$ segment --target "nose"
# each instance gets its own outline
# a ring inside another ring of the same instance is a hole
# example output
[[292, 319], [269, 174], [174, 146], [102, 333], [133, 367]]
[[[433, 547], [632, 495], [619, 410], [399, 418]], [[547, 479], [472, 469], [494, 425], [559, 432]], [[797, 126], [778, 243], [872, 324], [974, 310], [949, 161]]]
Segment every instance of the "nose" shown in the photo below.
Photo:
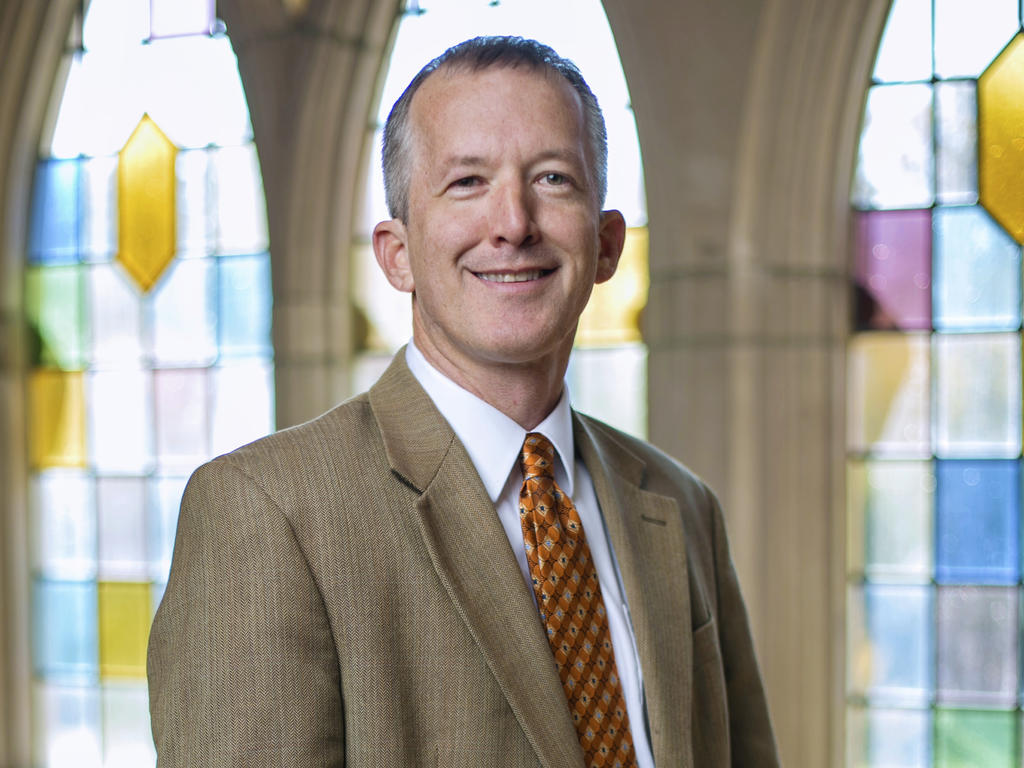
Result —
[[490, 237], [492, 245], [499, 247], [506, 244], [518, 247], [534, 244], [538, 237], [538, 231], [534, 215], [533, 201], [530, 197], [528, 187], [520, 182], [509, 182], [498, 187], [492, 194], [490, 216]]

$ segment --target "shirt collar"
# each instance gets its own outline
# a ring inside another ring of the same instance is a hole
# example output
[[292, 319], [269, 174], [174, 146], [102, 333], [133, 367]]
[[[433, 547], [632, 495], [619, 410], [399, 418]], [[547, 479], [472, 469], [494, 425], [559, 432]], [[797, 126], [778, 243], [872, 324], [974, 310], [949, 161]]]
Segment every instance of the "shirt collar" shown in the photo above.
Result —
[[[497, 502], [512, 470], [519, 474], [518, 461], [527, 431], [503, 413], [454, 382], [430, 364], [411, 340], [406, 347], [406, 362], [411, 372], [442, 414], [466, 449], [492, 501]], [[563, 386], [562, 394], [555, 408], [533, 431], [544, 435], [553, 443], [557, 457], [554, 477], [560, 488], [571, 497], [573, 493], [574, 463], [574, 444], [571, 411], [567, 387]]]

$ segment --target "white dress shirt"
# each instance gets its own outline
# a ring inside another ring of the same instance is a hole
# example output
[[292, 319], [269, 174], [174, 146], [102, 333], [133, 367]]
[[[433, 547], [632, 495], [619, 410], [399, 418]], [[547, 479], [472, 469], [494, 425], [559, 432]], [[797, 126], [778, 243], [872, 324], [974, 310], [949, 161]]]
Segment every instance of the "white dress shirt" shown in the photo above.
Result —
[[[558, 485], [572, 500], [579, 514], [598, 577], [607, 613], [615, 660], [622, 686], [639, 768], [655, 768], [647, 731], [642, 696], [642, 677], [633, 633], [616, 561], [608, 537], [591, 478], [585, 466], [575, 455], [571, 410], [566, 386], [556, 408], [532, 431], [541, 433], [550, 440], [556, 450], [555, 479]], [[519, 512], [519, 495], [523, 480], [519, 458], [527, 431], [503, 413], [456, 384], [431, 365], [410, 340], [405, 351], [409, 369], [450, 425], [469, 455], [497, 512], [530, 593], [534, 595], [526, 557]]]

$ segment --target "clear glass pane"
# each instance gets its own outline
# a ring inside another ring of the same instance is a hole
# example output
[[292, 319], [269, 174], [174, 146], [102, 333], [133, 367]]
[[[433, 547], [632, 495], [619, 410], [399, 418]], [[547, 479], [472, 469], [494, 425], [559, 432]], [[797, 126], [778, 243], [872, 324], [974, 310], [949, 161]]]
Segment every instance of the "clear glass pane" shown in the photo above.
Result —
[[33, 362], [39, 365], [67, 370], [80, 370], [84, 363], [84, 339], [86, 327], [86, 319], [82, 304], [82, 269], [77, 266], [28, 268], [26, 272], [25, 296], [29, 337]]
[[933, 202], [932, 93], [930, 84], [874, 86], [868, 94], [853, 193], [853, 205], [862, 208], [927, 208]]
[[1019, 578], [1019, 542], [1020, 466], [1017, 460], [946, 460], [937, 462], [937, 550], [936, 578], [940, 583], [1016, 584]]
[[62, 160], [44, 160], [37, 165], [33, 205], [33, 217], [30, 236], [29, 256], [30, 261], [50, 264], [75, 262], [78, 258], [80, 161], [76, 159]]
[[100, 701], [99, 690], [95, 687], [65, 686], [46, 683], [34, 685], [33, 698], [33, 711], [35, 716], [34, 751], [41, 763], [42, 768], [101, 768], [101, 746]]
[[112, 260], [117, 247], [117, 194], [116, 179], [117, 159], [113, 157], [86, 158], [82, 163], [81, 218], [82, 227], [81, 238], [81, 255], [83, 260], [99, 262]]
[[84, 471], [57, 469], [39, 473], [31, 478], [30, 497], [33, 567], [37, 573], [50, 579], [76, 580], [94, 578], [97, 568], [97, 539], [93, 484], [91, 478]]
[[161, 475], [149, 479], [150, 509], [150, 520], [148, 528], [149, 546], [150, 578], [154, 581], [161, 584], [166, 582], [169, 574], [181, 498], [188, 478], [185, 476]]
[[931, 742], [932, 720], [930, 711], [909, 709], [850, 708], [848, 720], [848, 765], [852, 768], [931, 768]]
[[146, 547], [146, 509], [145, 480], [140, 477], [101, 477], [96, 481], [99, 537], [99, 574], [102, 579], [130, 580], [147, 578]]
[[926, 582], [931, 578], [932, 556], [932, 504], [934, 484], [931, 461], [854, 461], [849, 464], [847, 476], [848, 504], [851, 548], [858, 542], [857, 551], [851, 550], [850, 561], [859, 565], [867, 579], [877, 581]]
[[213, 253], [215, 245], [215, 213], [209, 201], [209, 155], [207, 149], [182, 151], [177, 154], [177, 198], [178, 252], [180, 257], [203, 256]]
[[1021, 250], [981, 207], [941, 208], [934, 210], [935, 249], [934, 282], [934, 320], [936, 328], [944, 330], [1015, 330], [1021, 323]]
[[160, 467], [191, 471], [209, 455], [208, 379], [209, 369], [172, 369], [154, 371], [157, 462]]
[[1016, 763], [1016, 744], [1015, 713], [1007, 711], [987, 711], [944, 709], [939, 708], [935, 715], [935, 768], [1012, 768]]
[[977, 154], [977, 90], [975, 82], [942, 82], [935, 85], [936, 112], [937, 198], [939, 203], [950, 205], [976, 203], [978, 195]]
[[94, 371], [89, 378], [89, 426], [90, 452], [93, 465], [99, 473], [113, 473], [144, 474], [152, 465], [153, 442], [152, 437], [152, 382], [150, 372], [139, 370]]
[[155, 294], [153, 304], [153, 353], [156, 364], [162, 367], [203, 366], [212, 363], [217, 356], [216, 339], [215, 264], [213, 259], [180, 260], [172, 265]]
[[79, 681], [93, 679], [97, 671], [98, 651], [97, 589], [94, 581], [56, 581], [36, 578], [32, 590], [33, 638], [33, 660], [36, 673], [55, 681]]
[[871, 333], [855, 336], [851, 341], [849, 355], [849, 388], [848, 434], [852, 450], [915, 455], [926, 455], [929, 451], [929, 338], [924, 334]]
[[[633, 435], [643, 438], [647, 432], [647, 418], [646, 397], [647, 349], [645, 345], [639, 343], [613, 347], [580, 349], [573, 349], [566, 377], [572, 397], [574, 408], [586, 413], [599, 414], [602, 420]], [[608, 376], [607, 371], [615, 371], [615, 376]]]
[[857, 327], [861, 329], [886, 330], [927, 330], [931, 328], [931, 285], [932, 233], [931, 210], [910, 210], [906, 211], [873, 211], [856, 214], [855, 275]]
[[145, 684], [120, 682], [105, 684], [102, 691], [103, 722], [105, 750], [103, 768], [143, 768], [155, 765], [156, 758], [151, 731], [148, 696]]
[[98, 618], [100, 661], [100, 670], [103, 678], [126, 678], [145, 680], [146, 672], [146, 653], [152, 610], [150, 604], [151, 594], [149, 582], [133, 582], [107, 581], [98, 583]]
[[1017, 639], [1018, 621], [1017, 612], [1018, 596], [1016, 588], [984, 587], [939, 587], [938, 592], [938, 695], [941, 702], [962, 705], [987, 706], [1013, 706], [1016, 699], [1017, 683]]
[[95, 367], [139, 366], [142, 355], [142, 328], [143, 306], [138, 289], [121, 269], [111, 264], [98, 264], [88, 269], [88, 303], [92, 325], [91, 346], [92, 362]]
[[239, 357], [252, 356], [269, 357], [272, 351], [271, 338], [272, 302], [270, 280], [270, 265], [268, 253], [244, 257], [226, 257], [218, 261], [219, 275], [220, 350], [222, 356]]
[[972, 0], [968, 3], [961, 0], [935, 0], [935, 74], [941, 78], [964, 77], [976, 77], [984, 70], [1019, 29], [1018, 0]]
[[931, 589], [927, 587], [867, 585], [851, 588], [849, 599], [849, 618], [848, 678], [853, 692], [887, 702], [922, 703], [928, 700], [934, 677], [934, 656]]
[[210, 150], [213, 169], [215, 205], [218, 214], [217, 227], [217, 245], [220, 253], [237, 254], [253, 254], [265, 251], [268, 246], [266, 215], [261, 176], [255, 147], [252, 143], [242, 146]]
[[945, 457], [1016, 457], [1021, 451], [1021, 382], [1020, 339], [1018, 334], [985, 335], [935, 335], [935, 430], [936, 454]]
[[267, 434], [273, 430], [274, 407], [273, 398], [273, 368], [267, 363], [244, 363], [216, 368], [213, 373], [212, 448], [214, 454], [226, 452]]
[[152, 37], [164, 37], [194, 34], [198, 35], [211, 33], [214, 20], [213, 16], [214, 6], [213, 0], [150, 0], [150, 30]]
[[929, 80], [932, 72], [931, 34], [932, 20], [931, 0], [895, 0], [892, 5], [877, 54], [873, 76], [875, 80], [891, 82], [921, 80]]

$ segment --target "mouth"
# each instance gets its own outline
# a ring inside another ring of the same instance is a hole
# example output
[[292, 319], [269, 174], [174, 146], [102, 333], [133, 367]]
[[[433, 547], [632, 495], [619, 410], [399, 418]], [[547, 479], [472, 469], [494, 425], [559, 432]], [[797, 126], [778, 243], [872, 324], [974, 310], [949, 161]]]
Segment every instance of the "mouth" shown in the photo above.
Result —
[[539, 279], [553, 272], [553, 269], [536, 269], [531, 270], [512, 272], [473, 272], [475, 276], [485, 281], [499, 283], [516, 283], [527, 282]]

